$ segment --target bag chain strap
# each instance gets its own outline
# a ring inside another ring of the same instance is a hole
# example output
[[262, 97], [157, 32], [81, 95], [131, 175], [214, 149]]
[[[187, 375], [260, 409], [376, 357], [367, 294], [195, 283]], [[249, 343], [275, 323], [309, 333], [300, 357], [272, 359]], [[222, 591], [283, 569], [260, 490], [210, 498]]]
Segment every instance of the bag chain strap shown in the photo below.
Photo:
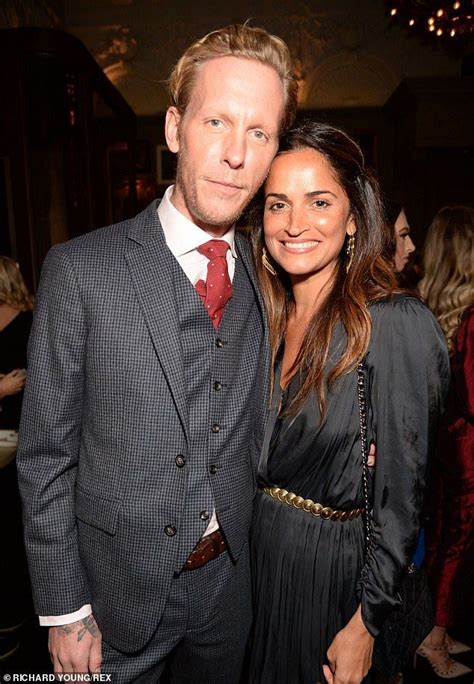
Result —
[[367, 441], [367, 419], [364, 366], [362, 361], [357, 365], [357, 384], [360, 430], [360, 436], [362, 459], [362, 470], [363, 490], [365, 506], [365, 511], [364, 518], [366, 538], [366, 555], [369, 549], [372, 533], [370, 521], [369, 483], [368, 468], [368, 453], [369, 451]]

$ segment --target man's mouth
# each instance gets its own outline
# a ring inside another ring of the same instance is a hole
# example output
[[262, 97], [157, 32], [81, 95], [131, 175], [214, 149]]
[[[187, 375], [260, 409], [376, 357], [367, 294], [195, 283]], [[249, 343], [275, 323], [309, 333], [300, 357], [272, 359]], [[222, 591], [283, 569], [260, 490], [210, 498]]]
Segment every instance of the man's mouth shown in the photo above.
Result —
[[234, 183], [229, 182], [210, 179], [206, 179], [209, 180], [207, 181], [213, 184], [230, 192], [232, 192], [239, 191], [243, 189], [243, 187]]

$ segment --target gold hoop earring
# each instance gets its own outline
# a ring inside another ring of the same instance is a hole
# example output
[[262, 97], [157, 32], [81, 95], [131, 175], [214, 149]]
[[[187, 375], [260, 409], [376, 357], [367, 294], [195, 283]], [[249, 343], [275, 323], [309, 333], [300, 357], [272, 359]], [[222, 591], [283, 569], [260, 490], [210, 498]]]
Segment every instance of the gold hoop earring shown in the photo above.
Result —
[[263, 247], [261, 261], [262, 259], [262, 264], [266, 270], [272, 274], [274, 277], [277, 273], [275, 269], [269, 260], [267, 252], [265, 247]]
[[346, 273], [348, 272], [351, 266], [353, 259], [355, 248], [355, 235], [350, 235], [347, 242], [346, 249]]

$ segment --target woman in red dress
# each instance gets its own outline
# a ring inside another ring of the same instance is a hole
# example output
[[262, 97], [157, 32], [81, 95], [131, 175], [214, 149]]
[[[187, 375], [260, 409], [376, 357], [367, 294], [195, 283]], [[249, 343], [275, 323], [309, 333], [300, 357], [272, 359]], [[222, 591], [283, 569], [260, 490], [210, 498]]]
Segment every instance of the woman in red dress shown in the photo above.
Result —
[[471, 649], [453, 640], [446, 631], [455, 623], [456, 608], [469, 597], [462, 590], [469, 585], [468, 576], [474, 569], [474, 298], [474, 209], [467, 207], [446, 207], [438, 212], [429, 228], [424, 257], [425, 275], [420, 284], [420, 291], [426, 302], [436, 316], [445, 334], [451, 358], [452, 378], [451, 391], [447, 409], [441, 424], [433, 467], [434, 523], [427, 550], [427, 567], [432, 588], [435, 608], [435, 626], [417, 652], [426, 658], [437, 675], [444, 678], [453, 678], [468, 673], [470, 669], [449, 657]]

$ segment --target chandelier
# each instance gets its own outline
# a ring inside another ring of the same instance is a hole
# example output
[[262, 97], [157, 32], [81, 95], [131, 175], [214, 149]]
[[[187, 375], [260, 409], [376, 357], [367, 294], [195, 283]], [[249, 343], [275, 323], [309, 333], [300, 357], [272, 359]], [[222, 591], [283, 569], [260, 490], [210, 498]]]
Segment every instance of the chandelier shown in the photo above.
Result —
[[418, 0], [386, 0], [387, 10], [392, 19], [406, 25], [411, 30], [430, 34], [435, 38], [447, 38], [453, 40], [465, 39], [474, 35], [474, 0], [452, 0], [448, 1]]

